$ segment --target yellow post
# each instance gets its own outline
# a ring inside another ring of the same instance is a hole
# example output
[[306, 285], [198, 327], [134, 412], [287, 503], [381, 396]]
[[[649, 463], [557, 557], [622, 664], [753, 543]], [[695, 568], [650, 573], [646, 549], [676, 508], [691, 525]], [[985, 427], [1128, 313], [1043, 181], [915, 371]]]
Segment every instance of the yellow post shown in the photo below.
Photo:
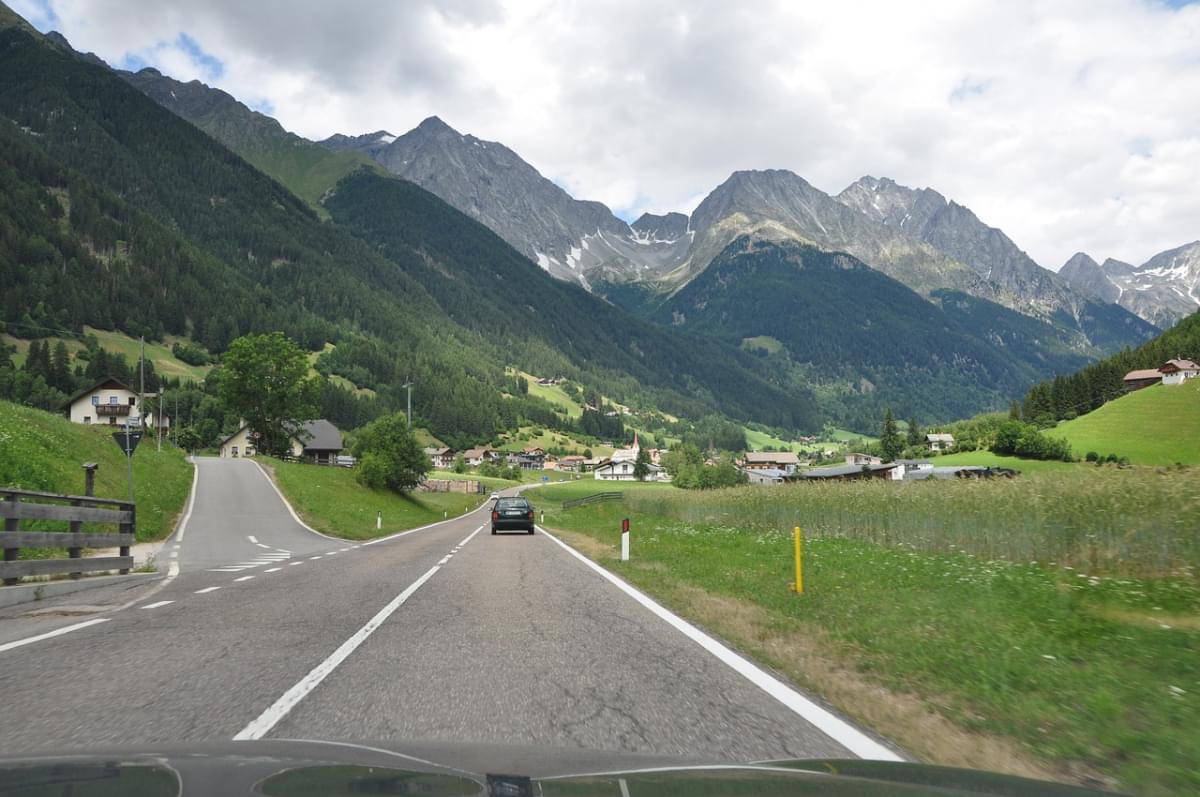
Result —
[[795, 589], [796, 593], [803, 593], [802, 558], [802, 535], [800, 527], [796, 526], [794, 529], [794, 552], [795, 574]]

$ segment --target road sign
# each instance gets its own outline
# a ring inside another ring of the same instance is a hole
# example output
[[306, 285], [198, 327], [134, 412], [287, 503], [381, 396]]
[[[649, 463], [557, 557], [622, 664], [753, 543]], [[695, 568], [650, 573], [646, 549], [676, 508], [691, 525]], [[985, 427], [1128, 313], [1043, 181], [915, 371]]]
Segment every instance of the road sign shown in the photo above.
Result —
[[[119, 448], [128, 455], [132, 455], [143, 435], [143, 432], [130, 432], [127, 434], [123, 432], [114, 432], [112, 435]], [[126, 450], [126, 440], [128, 440], [128, 450]]]

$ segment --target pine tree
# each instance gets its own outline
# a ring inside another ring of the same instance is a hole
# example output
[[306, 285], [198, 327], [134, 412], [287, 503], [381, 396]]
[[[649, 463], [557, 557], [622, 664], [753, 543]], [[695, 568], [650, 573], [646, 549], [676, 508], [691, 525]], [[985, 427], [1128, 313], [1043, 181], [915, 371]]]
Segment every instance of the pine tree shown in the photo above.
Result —
[[60, 339], [55, 346], [51, 358], [49, 372], [47, 379], [49, 385], [65, 393], [71, 393], [73, 389], [73, 382], [70, 369], [70, 355], [64, 342]]
[[635, 461], [633, 472], [635, 479], [642, 482], [650, 473], [650, 458], [647, 448], [640, 448]]
[[924, 441], [924, 434], [915, 416], [911, 417], [908, 422], [907, 441], [907, 445], [910, 447], [921, 445]]
[[904, 447], [904, 441], [901, 437], [892, 411], [890, 407], [885, 412], [880, 438], [880, 447], [886, 460], [893, 461], [900, 455]]

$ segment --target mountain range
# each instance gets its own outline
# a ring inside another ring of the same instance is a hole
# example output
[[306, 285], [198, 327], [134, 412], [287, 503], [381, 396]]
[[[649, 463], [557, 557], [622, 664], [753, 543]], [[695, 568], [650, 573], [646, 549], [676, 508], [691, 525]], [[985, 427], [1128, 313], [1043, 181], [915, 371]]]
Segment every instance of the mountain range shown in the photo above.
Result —
[[[246, 309], [210, 342], [218, 353], [231, 333], [259, 327], [251, 307], [269, 300], [277, 310], [298, 307], [307, 345], [337, 344], [327, 362], [361, 386], [390, 391], [397, 358], [436, 381], [439, 357], [453, 362], [461, 396], [506, 391], [503, 364], [538, 373], [561, 372], [624, 402], [695, 417], [711, 412], [798, 430], [828, 420], [866, 430], [874, 427], [884, 407], [934, 420], [1003, 406], [1033, 383], [1153, 337], [1156, 328], [1103, 296], [1077, 289], [1029, 259], [1009, 238], [930, 189], [910, 190], [885, 179], [863, 178], [835, 197], [784, 170], [735, 172], [691, 213], [647, 214], [628, 225], [599, 203], [576, 200], [503, 145], [459, 133], [434, 116], [402, 136], [383, 131], [310, 142], [221, 91], [145, 69], [105, 83], [94, 73], [114, 71], [50, 33], [31, 50], [24, 29], [6, 31], [11, 69], [0, 81], [0, 113], [29, 131], [22, 141], [183, 237], [175, 246], [203, 250], [213, 269], [229, 269], [228, 300]], [[30, 97], [71, 95], [94, 157], [89, 163]], [[73, 80], [99, 85], [110, 106], [136, 110], [138, 146], [111, 133], [113, 111], [81, 97]], [[167, 322], [151, 296], [141, 311], [167, 332], [209, 330], [181, 309]], [[157, 105], [207, 134], [203, 147], [149, 110]], [[102, 309], [55, 310], [52, 292], [30, 290], [22, 295], [74, 319]], [[181, 146], [194, 161], [142, 162], [160, 149]], [[194, 177], [208, 161], [222, 162], [220, 185]], [[69, 69], [42, 51], [58, 52], [78, 65]], [[505, 311], [515, 305], [529, 311], [530, 324]], [[133, 185], [120, 177], [124, 170], [143, 173]], [[331, 293], [321, 280], [350, 281]], [[257, 239], [276, 240], [268, 257]], [[246, 203], [238, 218], [224, 208]], [[14, 49], [43, 69], [28, 68]], [[507, 412], [491, 398], [488, 412]]]
[[1169, 327], [1200, 309], [1200, 240], [1160, 253], [1138, 266], [1109, 258], [1100, 264], [1085, 253], [1076, 253], [1064, 265], [1058, 274], [1080, 293], [1102, 301], [1117, 304], [1163, 328]]

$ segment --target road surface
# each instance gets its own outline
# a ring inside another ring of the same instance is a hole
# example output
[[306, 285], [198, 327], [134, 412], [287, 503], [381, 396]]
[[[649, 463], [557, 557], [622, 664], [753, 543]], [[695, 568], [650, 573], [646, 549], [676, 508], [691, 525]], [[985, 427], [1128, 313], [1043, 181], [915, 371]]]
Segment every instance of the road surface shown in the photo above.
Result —
[[168, 542], [179, 574], [152, 587], [79, 593], [49, 606], [15, 607], [0, 618], [0, 688], [9, 720], [0, 725], [0, 749], [11, 753], [254, 738], [499, 743], [661, 754], [722, 761], [852, 756], [875, 742], [788, 705], [777, 689], [754, 682], [544, 533], [490, 536], [485, 510], [373, 543], [357, 544], [322, 537], [298, 522], [254, 462], [200, 458], [194, 499], [183, 535]]

